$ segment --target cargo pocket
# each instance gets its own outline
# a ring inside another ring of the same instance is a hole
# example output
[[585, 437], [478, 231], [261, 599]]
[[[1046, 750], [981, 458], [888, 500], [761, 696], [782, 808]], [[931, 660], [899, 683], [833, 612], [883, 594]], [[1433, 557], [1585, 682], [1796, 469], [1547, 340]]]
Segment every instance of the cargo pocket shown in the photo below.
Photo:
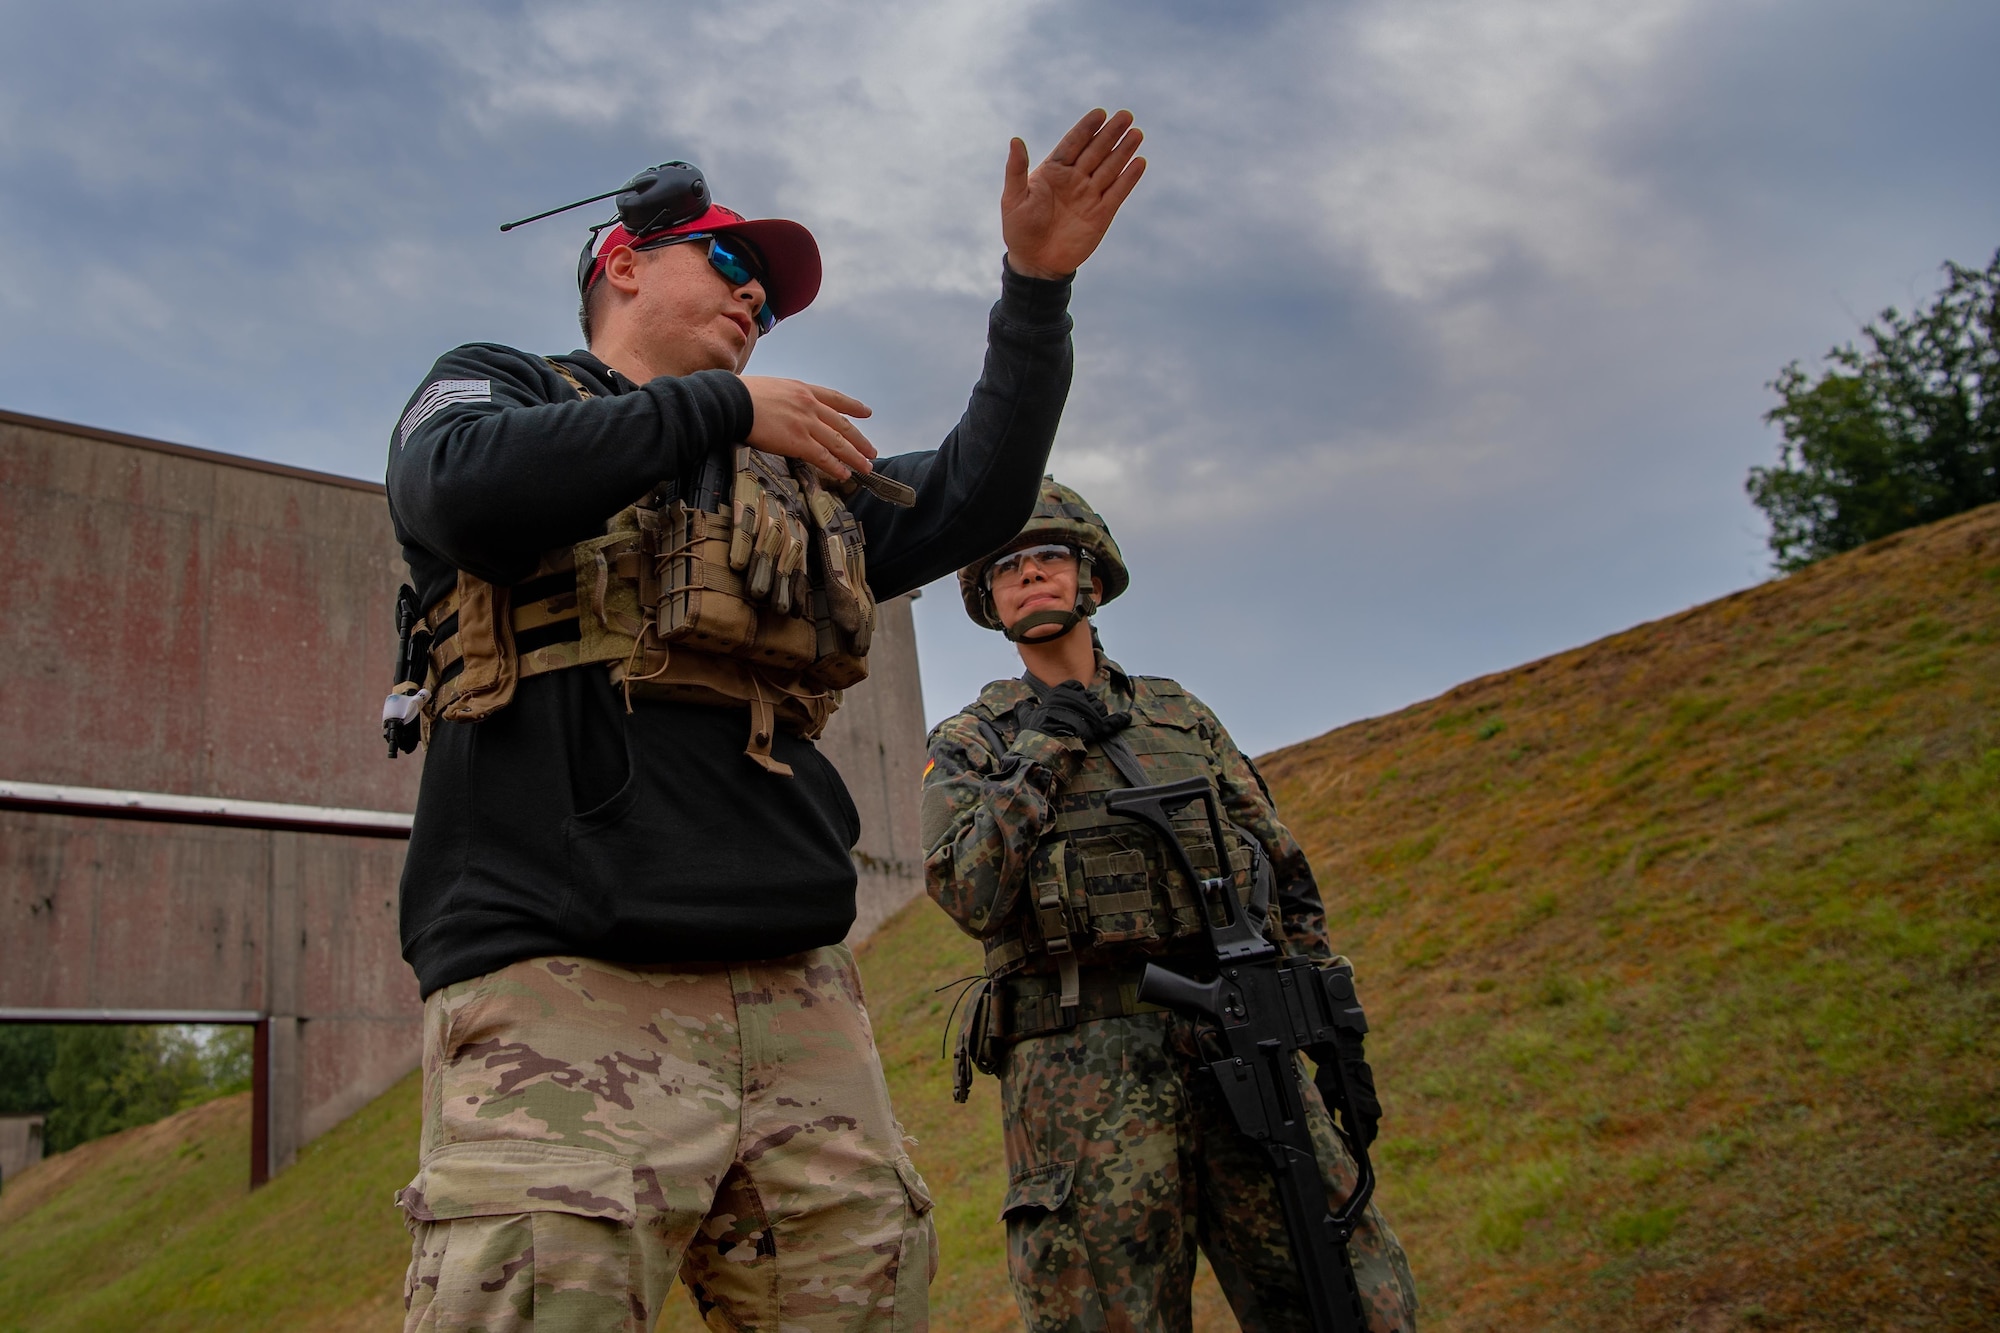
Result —
[[1074, 1161], [1051, 1163], [1026, 1170], [1011, 1179], [1000, 1211], [1000, 1220], [1031, 1218], [1035, 1211], [1054, 1213], [1062, 1209], [1070, 1195], [1077, 1165]]
[[911, 1215], [901, 1238], [893, 1301], [892, 1330], [896, 1333], [917, 1333], [928, 1328], [928, 1286], [935, 1277], [938, 1264], [938, 1246], [932, 1214], [933, 1202], [924, 1181], [907, 1155], [901, 1155], [894, 1163]]
[[611, 1153], [517, 1140], [446, 1144], [428, 1155], [414, 1181], [396, 1197], [423, 1255], [434, 1256], [436, 1273], [413, 1273], [411, 1285], [425, 1284], [438, 1324], [452, 1326], [508, 1323], [526, 1310], [567, 1326], [640, 1331], [633, 1321], [633, 1298], [639, 1291], [633, 1178], [629, 1163]]
[[1075, 1161], [1060, 1161], [1025, 1169], [1012, 1176], [999, 1214], [1005, 1226], [1009, 1276], [1017, 1292], [1036, 1292], [1057, 1279], [1054, 1275], [1077, 1270], [1087, 1271], [1089, 1251], [1077, 1229], [1073, 1210], [1068, 1207], [1078, 1166]]
[[629, 1162], [612, 1154], [581, 1148], [516, 1140], [490, 1140], [442, 1145], [428, 1156], [413, 1183], [398, 1194], [398, 1202], [412, 1221], [431, 1221], [549, 1211], [601, 1219], [629, 1227], [635, 1218], [634, 1186]]

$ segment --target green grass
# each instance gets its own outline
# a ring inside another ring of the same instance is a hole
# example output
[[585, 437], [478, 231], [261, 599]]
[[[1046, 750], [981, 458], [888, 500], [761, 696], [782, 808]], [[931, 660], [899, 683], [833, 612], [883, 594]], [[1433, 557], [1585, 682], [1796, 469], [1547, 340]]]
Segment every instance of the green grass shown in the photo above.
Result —
[[[1264, 769], [1321, 875], [1339, 947], [1355, 957], [1378, 1032], [1372, 1044], [1389, 1114], [1381, 1200], [1410, 1248], [1432, 1328], [1988, 1328], [2000, 1294], [2000, 835], [2000, 508], [1989, 507], [1585, 648], [1460, 687], [1443, 698], [1279, 752]], [[1421, 859], [1397, 854], [1421, 828], [1443, 830]], [[1507, 742], [1482, 745], [1480, 725], [1505, 717]]]
[[[1991, 1327], [2000, 1302], [2000, 664], [2000, 507], [1990, 507], [1285, 750], [1263, 761], [1279, 803], [1318, 867], [1338, 947], [1355, 959], [1376, 1032], [1370, 1042], [1386, 1106], [1379, 1199], [1410, 1250], [1430, 1329], [1970, 1329]], [[395, 1326], [407, 1245], [389, 1198], [413, 1170], [417, 1094], [408, 1081], [321, 1140], [266, 1191], [244, 1192], [247, 1106], [232, 1098], [52, 1158], [0, 1193], [0, 1329], [373, 1329]], [[933, 1294], [935, 1327], [952, 1331], [1014, 1328], [996, 1213], [1003, 1188], [995, 1084], [981, 1078], [968, 1106], [954, 1106], [937, 1044], [951, 996], [933, 989], [977, 968], [977, 948], [921, 900], [890, 922], [860, 955], [894, 1101], [937, 1199], [943, 1263]], [[1198, 1296], [1197, 1329], [1232, 1327], [1208, 1282]], [[678, 1301], [661, 1327], [697, 1327]]]
[[0, 1330], [55, 1330], [335, 1329], [396, 1326], [401, 1316], [400, 1273], [407, 1259], [407, 1238], [391, 1205], [391, 1194], [411, 1176], [419, 1116], [414, 1076], [305, 1149], [297, 1165], [260, 1192], [248, 1192], [248, 1094], [220, 1099], [148, 1126], [92, 1142], [46, 1162], [7, 1185], [0, 1204]]

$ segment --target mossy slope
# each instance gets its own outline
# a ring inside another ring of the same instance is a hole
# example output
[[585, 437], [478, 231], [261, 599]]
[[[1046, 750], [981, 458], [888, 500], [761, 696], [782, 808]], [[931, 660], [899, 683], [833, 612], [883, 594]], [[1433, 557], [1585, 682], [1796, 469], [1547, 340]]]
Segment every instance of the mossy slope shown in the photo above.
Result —
[[1431, 702], [1278, 752], [1263, 767], [1319, 871], [1341, 946], [1355, 955], [1380, 1034], [1373, 1042], [1389, 1108], [1382, 1200], [1408, 1243], [1437, 1328], [1973, 1328], [2000, 1319], [2000, 1071], [1993, 1034], [2000, 1011], [2000, 507], [1990, 507], [1835, 558], [1792, 576], [1525, 667], [1471, 682]]
[[305, 1149], [298, 1165], [255, 1194], [248, 1191], [249, 1094], [221, 1098], [153, 1124], [89, 1143], [31, 1168], [0, 1193], [0, 1330], [178, 1333], [183, 1330], [341, 1330], [398, 1326], [407, 1242], [391, 1205], [393, 1191], [408, 1180], [418, 1124], [418, 1101], [412, 1077]]
[[[2000, 1295], [2000, 793], [2000, 506], [1896, 537], [1789, 577], [1282, 751], [1263, 763], [1282, 807], [1318, 866], [1341, 947], [1356, 959], [1378, 1032], [1373, 1047], [1389, 1109], [1381, 1199], [1412, 1252], [1432, 1329], [1989, 1328]], [[247, 1104], [229, 1098], [51, 1159], [0, 1194], [0, 1330], [394, 1328], [407, 1245], [388, 1200], [413, 1167], [417, 1096], [407, 1081], [321, 1140], [266, 1191], [244, 1193]], [[933, 988], [976, 969], [977, 950], [922, 901], [885, 926], [861, 956], [891, 1089], [939, 1203], [944, 1265], [934, 1292], [935, 1326], [955, 1331], [1014, 1327], [994, 1219], [1002, 1187], [994, 1084], [981, 1079], [969, 1106], [953, 1106], [936, 1045], [947, 1002]], [[1206, 1287], [1197, 1327], [1228, 1328]], [[663, 1327], [695, 1327], [678, 1305]]]

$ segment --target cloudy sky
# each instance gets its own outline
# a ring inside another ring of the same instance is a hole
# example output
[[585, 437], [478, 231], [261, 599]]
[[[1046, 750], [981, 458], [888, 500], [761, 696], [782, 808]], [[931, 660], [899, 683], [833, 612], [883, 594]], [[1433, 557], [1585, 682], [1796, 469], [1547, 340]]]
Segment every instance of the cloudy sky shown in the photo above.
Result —
[[[700, 162], [725, 203], [813, 226], [829, 261], [822, 299], [759, 349], [757, 370], [831, 383], [870, 401], [884, 452], [930, 447], [955, 420], [977, 369], [999, 258], [997, 190], [1007, 137], [1022, 134], [1036, 157], [1088, 106], [1131, 106], [1147, 131], [1151, 171], [1076, 290], [1078, 370], [1055, 465], [1105, 510], [1137, 571], [1133, 591], [1101, 619], [1109, 647], [1129, 668], [1179, 677], [1217, 706], [1247, 749], [1266, 750], [1766, 578], [1762, 522], [1741, 493], [1745, 468], [1773, 456], [1766, 383], [1788, 359], [1816, 357], [1882, 306], [1923, 300], [1945, 258], [1981, 264], [1999, 244], [2000, 6], [1915, 0], [1377, 0], [1231, 4], [772, 0], [723, 6], [625, 2], [504, 4], [11, 3], [0, 48], [0, 407], [375, 478], [392, 422], [438, 352], [477, 339], [554, 352], [575, 346], [573, 258], [593, 209], [502, 237], [496, 223], [596, 191], [671, 156]], [[1002, 640], [969, 627], [942, 583], [917, 606], [929, 710], [939, 717], [1012, 664]]]

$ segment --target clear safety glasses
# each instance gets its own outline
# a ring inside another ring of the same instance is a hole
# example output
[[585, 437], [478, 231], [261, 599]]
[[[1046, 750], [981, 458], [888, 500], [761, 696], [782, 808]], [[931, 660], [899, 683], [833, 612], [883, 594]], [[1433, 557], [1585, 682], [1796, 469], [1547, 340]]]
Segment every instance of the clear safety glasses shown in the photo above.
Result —
[[1060, 544], [1040, 544], [1013, 550], [995, 559], [986, 572], [985, 580], [988, 590], [998, 581], [1018, 576], [1031, 561], [1046, 574], [1075, 567], [1077, 556], [1074, 548]]

